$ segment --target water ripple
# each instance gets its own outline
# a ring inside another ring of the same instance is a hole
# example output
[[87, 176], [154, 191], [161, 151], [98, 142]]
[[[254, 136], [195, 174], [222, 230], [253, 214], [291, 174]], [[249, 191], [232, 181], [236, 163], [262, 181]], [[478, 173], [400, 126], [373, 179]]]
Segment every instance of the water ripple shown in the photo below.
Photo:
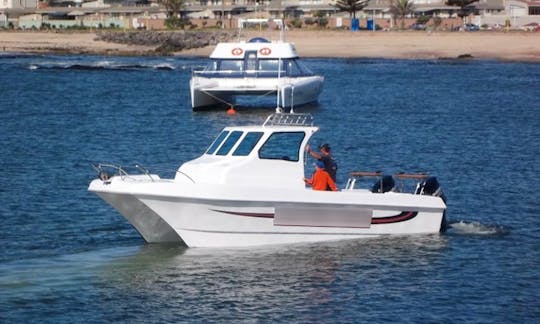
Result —
[[344, 186], [349, 170], [380, 170], [387, 173], [423, 171], [437, 176], [447, 197], [450, 228], [445, 234], [241, 249], [187, 249], [179, 245], [146, 245], [135, 230], [117, 212], [85, 189], [95, 174], [91, 163], [108, 162], [123, 165], [139, 164], [171, 176], [181, 162], [197, 157], [225, 125], [263, 122], [269, 110], [240, 107], [236, 116], [228, 116], [223, 110], [191, 113], [188, 84], [191, 68], [206, 63], [196, 58], [0, 55], [0, 119], [0, 162], [2, 173], [0, 184], [0, 316], [2, 323], [41, 322], [129, 322], [444, 322], [534, 322], [539, 316], [538, 281], [540, 225], [540, 194], [534, 185], [539, 182], [540, 148], [540, 92], [536, 91], [540, 78], [540, 64], [481, 61], [345, 59], [307, 59], [306, 64], [327, 79], [318, 104], [298, 107], [297, 112], [313, 113], [320, 130], [313, 139], [314, 143], [330, 142], [339, 164], [338, 185]]

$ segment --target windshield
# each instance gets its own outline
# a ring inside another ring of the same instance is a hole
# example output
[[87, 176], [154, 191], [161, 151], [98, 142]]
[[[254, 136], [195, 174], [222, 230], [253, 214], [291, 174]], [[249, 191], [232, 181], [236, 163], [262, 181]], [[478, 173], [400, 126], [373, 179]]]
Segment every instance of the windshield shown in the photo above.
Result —
[[250, 56], [246, 60], [232, 59], [214, 59], [209, 62], [204, 70], [196, 73], [200, 75], [214, 77], [243, 77], [247, 75], [261, 77], [291, 77], [312, 76], [313, 72], [302, 62], [298, 59], [262, 59]]
[[305, 136], [305, 132], [277, 132], [272, 134], [259, 150], [259, 157], [262, 159], [278, 159], [290, 161], [299, 161], [300, 146]]

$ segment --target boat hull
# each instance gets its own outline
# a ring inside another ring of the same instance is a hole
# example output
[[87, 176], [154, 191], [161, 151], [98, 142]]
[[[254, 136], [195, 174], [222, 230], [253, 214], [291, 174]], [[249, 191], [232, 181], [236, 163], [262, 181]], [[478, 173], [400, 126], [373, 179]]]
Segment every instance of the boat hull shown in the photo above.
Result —
[[235, 105], [235, 98], [239, 96], [276, 96], [277, 89], [280, 89], [280, 106], [288, 108], [294, 105], [302, 105], [317, 101], [322, 89], [324, 78], [320, 76], [313, 76], [293, 78], [226, 78], [210, 78], [195, 76], [190, 80], [190, 87], [192, 107], [195, 110], [213, 106], [224, 105]]
[[[416, 216], [408, 220], [384, 224], [374, 224], [351, 221], [347, 224], [342, 223], [338, 225], [326, 222], [280, 222], [280, 218], [276, 218], [276, 211], [281, 207], [265, 207], [242, 209], [206, 204], [163, 204], [158, 207], [152, 202], [145, 200], [148, 204], [163, 211], [162, 215], [177, 232], [187, 245], [191, 247], [255, 246], [260, 245], [327, 241], [376, 237], [382, 235], [397, 235], [439, 233], [442, 223], [442, 217], [440, 213], [428, 212], [410, 212]], [[296, 206], [290, 207], [290, 211], [296, 211], [300, 213], [307, 210], [312, 211], [318, 209], [329, 210], [323, 206], [317, 207]], [[376, 211], [375, 214], [386, 214], [391, 217], [403, 214], [397, 211]], [[350, 212], [357, 210], [360, 219], [365, 208], [361, 207], [351, 208]], [[330, 220], [335, 218], [335, 214], [331, 212], [318, 216], [323, 216]]]
[[157, 214], [133, 195], [107, 192], [96, 192], [96, 194], [114, 208], [136, 229], [146, 242], [153, 243], [182, 243], [183, 241], [175, 230]]
[[[148, 184], [137, 188], [131, 187], [130, 193], [120, 193], [123, 189], [113, 183], [105, 185], [99, 180], [94, 180], [89, 188], [116, 208], [141, 234], [147, 242], [182, 242], [191, 247], [231, 247], [297, 243], [366, 238], [382, 235], [401, 235], [439, 233], [444, 224], [444, 204], [439, 197], [393, 193], [375, 194], [366, 191], [318, 192], [309, 189], [293, 191], [271, 190], [267, 192], [259, 191], [260, 195], [269, 199], [260, 200], [245, 194], [245, 188], [237, 193], [233, 190], [222, 191], [218, 188], [188, 188], [187, 184], [180, 191], [171, 184]], [[170, 192], [168, 196], [147, 194], [148, 192]], [[256, 187], [247, 192], [257, 192]]]

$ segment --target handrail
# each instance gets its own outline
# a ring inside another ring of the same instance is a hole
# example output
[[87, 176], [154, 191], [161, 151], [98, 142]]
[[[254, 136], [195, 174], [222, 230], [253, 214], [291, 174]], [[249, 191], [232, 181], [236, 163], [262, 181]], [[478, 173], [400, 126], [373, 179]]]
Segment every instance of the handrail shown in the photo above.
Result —
[[297, 113], [275, 113], [270, 115], [269, 115], [263, 124], [263, 128], [265, 126], [313, 126], [313, 117], [311, 114]]
[[[98, 176], [102, 181], [106, 182], [110, 182], [110, 178], [116, 175], [123, 177], [121, 178], [133, 176], [135, 175], [130, 175], [125, 169], [125, 167], [119, 165], [99, 163], [100, 164], [92, 164], [92, 167], [98, 172]], [[146, 168], [141, 165], [137, 164], [133, 167], [141, 171], [143, 175], [147, 176], [152, 182], [158, 181], [160, 179], [155, 179], [147, 168]], [[181, 171], [177, 170], [175, 172], [180, 174], [184, 176], [188, 179], [193, 183], [197, 182], [187, 174]], [[115, 174], [110, 174], [103, 169], [105, 168], [109, 168], [117, 171]]]
[[181, 171], [177, 170], [176, 172], [184, 176], [190, 180], [194, 183], [196, 182], [190, 177], [190, 176], [185, 173]]
[[[421, 180], [426, 178], [430, 175], [426, 173], [395, 173], [397, 174], [393, 174], [393, 177], [397, 179], [410, 179]], [[348, 174], [352, 177], [377, 177], [382, 176], [384, 175], [382, 171], [353, 171]]]
[[396, 178], [401, 180], [402, 179], [412, 179], [421, 180], [426, 178], [429, 177], [429, 174], [425, 173], [399, 173], [392, 175]]
[[[132, 176], [127, 172], [123, 166], [112, 164], [100, 163], [95, 165], [93, 163], [92, 166], [98, 173], [99, 178], [104, 181], [108, 181], [112, 176], [117, 175], [121, 176], [123, 178]], [[144, 167], [140, 165], [136, 164], [134, 167], [139, 170], [151, 180], [152, 182], [156, 181], [151, 175], [149, 170]], [[116, 173], [110, 174], [104, 170], [106, 168], [116, 170]]]
[[149, 170], [144, 167], [137, 164], [136, 163], [135, 168], [136, 168], [140, 170], [146, 175], [153, 181], [154, 181], [154, 180], [151, 175], [149, 171]]
[[[396, 184], [395, 188], [400, 188], [396, 190], [402, 192], [405, 187], [405, 181], [412, 180], [416, 180], [416, 187], [413, 192], [417, 192], [421, 182], [430, 176], [426, 173], [406, 173], [402, 172], [391, 175], [391, 177], [396, 180], [400, 180], [400, 186], [398, 187]], [[354, 171], [349, 173], [350, 177], [347, 182], [346, 189], [352, 190], [355, 186], [358, 179], [364, 177], [375, 177], [380, 178], [381, 186], [382, 187], [385, 174], [381, 171]]]
[[129, 174], [124, 170], [122, 166], [111, 164], [104, 164], [100, 163], [96, 165], [92, 164], [92, 166], [99, 174], [99, 172], [103, 172], [103, 168], [109, 168], [118, 170], [118, 175], [127, 176], [129, 176]]
[[378, 177], [383, 175], [384, 174], [380, 171], [371, 172], [361, 171], [352, 171], [354, 172], [350, 172], [350, 176], [355, 177]]
[[297, 77], [309, 77], [314, 76], [314, 73], [298, 73], [283, 71], [281, 73], [276, 70], [222, 70], [216, 71], [196, 70], [192, 70], [192, 75], [196, 76], [207, 77], [212, 77], [216, 78], [220, 77], [224, 78], [231, 77], [256, 77], [260, 78]]

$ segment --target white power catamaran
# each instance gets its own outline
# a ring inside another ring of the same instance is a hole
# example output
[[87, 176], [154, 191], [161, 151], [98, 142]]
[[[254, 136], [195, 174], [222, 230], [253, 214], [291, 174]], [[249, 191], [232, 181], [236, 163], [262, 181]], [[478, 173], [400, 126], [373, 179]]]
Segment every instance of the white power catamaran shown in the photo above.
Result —
[[294, 44], [284, 41], [282, 36], [279, 41], [271, 41], [260, 37], [256, 37], [246, 41], [219, 43], [212, 52], [208, 64], [201, 70], [194, 70], [190, 82], [191, 101], [193, 110], [220, 105], [234, 106], [237, 96], [277, 96], [279, 107], [290, 107], [294, 104], [301, 105], [317, 101], [323, 87], [324, 77], [315, 74], [300, 60]]
[[[95, 166], [100, 176], [91, 182], [88, 189], [104, 199], [127, 219], [147, 242], [183, 242], [190, 247], [226, 247], [283, 244], [364, 238], [386, 235], [402, 235], [436, 233], [444, 229], [446, 204], [442, 191], [436, 179], [425, 174], [398, 174], [385, 176], [379, 172], [352, 172], [346, 187], [339, 191], [315, 191], [304, 184], [305, 168], [305, 148], [312, 136], [318, 129], [313, 123], [311, 115], [278, 113], [269, 116], [262, 125], [226, 127], [201, 156], [180, 166], [173, 179], [164, 179], [145, 170], [142, 174], [130, 174], [122, 167], [102, 164]], [[377, 177], [372, 188], [357, 188], [358, 180], [367, 177]], [[406, 179], [413, 179], [416, 184], [410, 193], [397, 184]]]

